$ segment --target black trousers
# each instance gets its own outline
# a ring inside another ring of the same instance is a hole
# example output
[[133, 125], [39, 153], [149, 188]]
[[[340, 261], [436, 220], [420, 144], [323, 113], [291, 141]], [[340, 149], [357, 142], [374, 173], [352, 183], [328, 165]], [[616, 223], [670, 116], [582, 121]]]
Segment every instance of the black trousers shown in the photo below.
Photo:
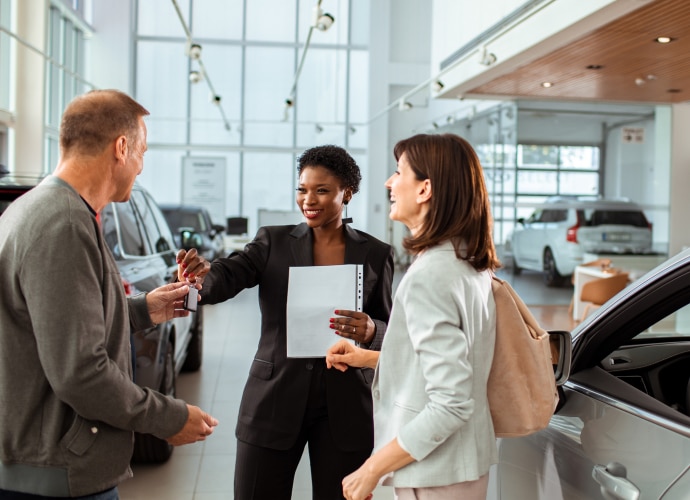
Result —
[[351, 452], [342, 451], [335, 444], [329, 426], [324, 378], [325, 362], [315, 365], [310, 387], [307, 409], [296, 443], [289, 450], [276, 450], [253, 445], [238, 440], [236, 459], [234, 485], [234, 500], [291, 500], [295, 473], [306, 446], [308, 446], [312, 483], [312, 500], [340, 500], [344, 498], [342, 494], [342, 479], [360, 467], [373, 451], [369, 448]]
[[320, 417], [310, 414], [295, 445], [289, 450], [275, 450], [252, 445], [241, 441], [237, 442], [237, 449], [234, 484], [234, 500], [291, 500], [295, 473], [307, 443], [308, 445], [312, 483], [313, 500], [340, 500], [344, 498], [342, 494], [342, 478], [359, 468], [370, 455], [372, 450], [364, 450], [353, 452], [344, 452], [337, 449], [334, 444], [326, 415]]

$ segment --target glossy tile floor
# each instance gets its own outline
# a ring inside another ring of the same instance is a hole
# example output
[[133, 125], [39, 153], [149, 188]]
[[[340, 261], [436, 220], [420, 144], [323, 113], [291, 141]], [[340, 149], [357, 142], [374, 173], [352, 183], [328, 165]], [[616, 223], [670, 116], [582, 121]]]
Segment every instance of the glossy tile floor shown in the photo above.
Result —
[[[133, 465], [134, 478], [120, 484], [121, 500], [227, 500], [233, 498], [232, 490], [235, 453], [234, 429], [240, 397], [257, 344], [260, 321], [256, 289], [243, 291], [235, 298], [222, 304], [204, 307], [204, 358], [201, 370], [196, 373], [182, 373], [178, 380], [177, 391], [179, 396], [191, 404], [198, 405], [219, 419], [220, 423], [213, 435], [204, 442], [177, 448], [168, 462], [161, 465]], [[519, 276], [512, 276], [508, 270], [498, 274], [508, 280], [528, 305], [542, 325], [548, 329], [572, 329], [573, 323], [568, 317], [567, 310], [573, 287], [555, 289], [544, 287], [541, 274], [525, 272]], [[303, 459], [297, 471], [292, 499], [299, 500], [311, 500], [310, 475], [307, 460]], [[374, 500], [393, 500], [392, 488], [380, 487], [375, 491]]]

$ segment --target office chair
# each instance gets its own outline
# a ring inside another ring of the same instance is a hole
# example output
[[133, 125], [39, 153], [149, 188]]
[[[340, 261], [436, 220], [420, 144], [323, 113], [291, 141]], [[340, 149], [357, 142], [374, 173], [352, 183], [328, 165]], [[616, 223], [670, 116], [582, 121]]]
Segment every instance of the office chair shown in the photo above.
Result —
[[611, 277], [599, 278], [588, 282], [583, 285], [580, 294], [580, 301], [586, 302], [580, 322], [582, 321], [595, 309], [599, 307], [627, 286], [630, 277], [626, 271], [612, 275]]

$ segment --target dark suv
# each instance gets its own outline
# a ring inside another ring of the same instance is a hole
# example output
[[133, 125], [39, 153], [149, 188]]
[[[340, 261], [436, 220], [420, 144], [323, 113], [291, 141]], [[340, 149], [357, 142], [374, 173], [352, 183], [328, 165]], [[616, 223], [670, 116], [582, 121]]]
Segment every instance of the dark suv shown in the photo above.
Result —
[[224, 255], [224, 242], [223, 233], [225, 229], [222, 225], [214, 224], [207, 209], [199, 206], [183, 205], [175, 205], [161, 204], [160, 207], [170, 227], [173, 231], [177, 246], [181, 247], [180, 235], [182, 230], [186, 229], [190, 229], [197, 233], [201, 239], [197, 249], [205, 259], [211, 261]]
[[[161, 211], [147, 191], [135, 184], [130, 200], [122, 203], [112, 203], [106, 206], [99, 215], [104, 237], [116, 260], [127, 295], [148, 291], [168, 283], [172, 280], [177, 270], [175, 245], [172, 233]], [[149, 387], [170, 395], [175, 395], [176, 377], [181, 370], [194, 371], [200, 368], [202, 360], [203, 323], [201, 309], [187, 317], [174, 319], [149, 329], [132, 335], [135, 383], [143, 387]], [[136, 434], [133, 461], [156, 463], [167, 461], [174, 449], [165, 441], [150, 435]], [[0, 216], [13, 200], [41, 181], [36, 178], [4, 175], [0, 177]]]

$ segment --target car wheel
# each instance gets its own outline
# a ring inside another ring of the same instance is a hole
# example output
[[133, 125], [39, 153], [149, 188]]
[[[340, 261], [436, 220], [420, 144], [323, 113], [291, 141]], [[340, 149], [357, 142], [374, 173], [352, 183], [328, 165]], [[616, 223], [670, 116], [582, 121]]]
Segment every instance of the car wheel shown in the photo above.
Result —
[[[132, 461], [139, 463], [164, 463], [169, 459], [173, 451], [173, 446], [166, 441], [149, 434], [135, 433], [135, 440]], [[165, 360], [163, 375], [159, 392], [171, 396], [175, 396], [176, 392], [176, 385], [173, 352], [173, 348], [172, 344], [168, 342]]]
[[187, 355], [182, 367], [182, 371], [189, 372], [198, 371], [201, 366], [203, 357], [203, 317], [202, 308], [199, 308], [195, 314], [193, 326], [191, 332], [191, 338], [187, 350]]
[[548, 247], [544, 250], [543, 267], [545, 274], [545, 284], [550, 287], [554, 287], [561, 286], [564, 281], [564, 277], [558, 272], [554, 258], [552, 252]]

